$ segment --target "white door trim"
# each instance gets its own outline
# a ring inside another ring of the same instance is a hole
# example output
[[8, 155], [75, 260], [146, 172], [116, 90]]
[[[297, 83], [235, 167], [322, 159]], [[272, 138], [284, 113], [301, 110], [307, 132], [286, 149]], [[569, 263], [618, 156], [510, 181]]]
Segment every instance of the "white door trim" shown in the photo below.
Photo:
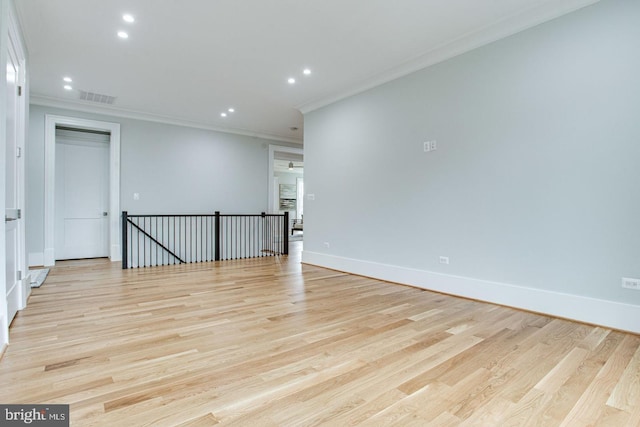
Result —
[[110, 132], [109, 154], [110, 158], [109, 171], [109, 244], [111, 261], [121, 261], [120, 234], [120, 124], [107, 122], [46, 114], [45, 119], [45, 201], [44, 212], [45, 216], [44, 231], [44, 266], [55, 266], [54, 227], [55, 217], [54, 213], [55, 181], [55, 131], [56, 125], [60, 125], [86, 129], [105, 131]]
[[303, 155], [304, 153], [303, 148], [298, 148], [283, 146], [273, 145], [269, 145], [269, 158], [268, 173], [269, 177], [268, 182], [268, 213], [278, 213], [277, 209], [274, 211], [274, 206], [275, 201], [274, 196], [276, 189], [276, 181], [274, 178], [274, 161], [276, 160], [275, 155], [276, 152], [281, 152], [297, 154]]

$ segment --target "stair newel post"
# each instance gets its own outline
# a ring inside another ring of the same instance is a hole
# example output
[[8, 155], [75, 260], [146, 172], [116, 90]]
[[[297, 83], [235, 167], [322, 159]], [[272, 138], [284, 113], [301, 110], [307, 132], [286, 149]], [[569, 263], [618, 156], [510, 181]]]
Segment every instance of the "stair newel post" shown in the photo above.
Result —
[[220, 228], [220, 212], [215, 210], [215, 219], [214, 226], [215, 230], [214, 241], [214, 260], [219, 262], [220, 258], [221, 237]]
[[122, 211], [122, 243], [121, 241], [122, 248], [122, 269], [128, 269], [128, 237], [127, 233], [128, 213], [127, 211]]
[[288, 255], [289, 249], [289, 212], [285, 210], [284, 215], [284, 223], [283, 232], [284, 230], [283, 239], [283, 243], [284, 247], [282, 252], [284, 255]]

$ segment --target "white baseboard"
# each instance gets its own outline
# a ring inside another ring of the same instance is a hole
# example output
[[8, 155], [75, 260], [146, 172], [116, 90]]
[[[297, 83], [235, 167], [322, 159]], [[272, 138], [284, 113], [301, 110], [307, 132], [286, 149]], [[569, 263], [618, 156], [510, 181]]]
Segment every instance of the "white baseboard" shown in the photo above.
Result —
[[44, 253], [42, 252], [38, 252], [36, 253], [29, 253], [28, 256], [28, 263], [29, 267], [36, 266], [44, 266]]
[[31, 293], [31, 276], [28, 271], [25, 276], [19, 283], [20, 289], [20, 298], [18, 310], [23, 310], [27, 305], [28, 299]]
[[111, 245], [110, 250], [110, 257], [109, 257], [112, 262], [115, 262], [122, 261], [122, 255], [121, 248], [119, 244], [113, 244], [115, 245]]
[[[29, 252], [28, 256], [29, 267], [36, 266], [53, 266], [55, 262], [53, 249], [49, 249], [44, 252], [30, 253]], [[117, 262], [122, 260], [120, 245], [111, 245], [110, 252], [110, 258], [112, 262]]]
[[307, 251], [303, 251], [301, 262], [354, 274], [412, 286], [443, 293], [512, 307], [549, 315], [636, 333], [640, 333], [640, 306], [533, 288], [427, 271], [354, 259]]
[[6, 320], [6, 316], [7, 315], [4, 314], [0, 315], [0, 357], [4, 352], [8, 343], [8, 339], [9, 335], [8, 330], [8, 326]]
[[54, 266], [55, 264], [55, 258], [54, 249], [52, 248], [45, 248], [44, 253], [44, 262], [42, 265], [47, 267]]

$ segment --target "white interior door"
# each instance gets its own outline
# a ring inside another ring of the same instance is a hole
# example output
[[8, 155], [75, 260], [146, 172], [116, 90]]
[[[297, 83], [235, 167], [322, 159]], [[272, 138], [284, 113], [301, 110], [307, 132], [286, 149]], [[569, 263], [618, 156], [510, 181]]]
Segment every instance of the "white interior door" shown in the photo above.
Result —
[[8, 51], [6, 78], [7, 87], [6, 124], [5, 130], [6, 134], [5, 202], [6, 268], [6, 287], [3, 291], [7, 301], [7, 324], [10, 324], [21, 304], [21, 297], [19, 270], [20, 252], [20, 242], [19, 235], [21, 223], [18, 190], [19, 181], [18, 176], [18, 158], [20, 154], [18, 150], [17, 128], [18, 120], [18, 88], [19, 66], [15, 53], [11, 47]]
[[55, 260], [105, 257], [109, 256], [109, 143], [90, 141], [60, 141], [56, 140], [55, 213]]

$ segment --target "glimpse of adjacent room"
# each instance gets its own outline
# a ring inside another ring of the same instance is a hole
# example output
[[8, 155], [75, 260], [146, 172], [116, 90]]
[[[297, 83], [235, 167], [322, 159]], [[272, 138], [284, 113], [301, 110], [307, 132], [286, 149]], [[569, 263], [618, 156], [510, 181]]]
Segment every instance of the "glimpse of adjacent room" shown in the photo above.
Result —
[[302, 153], [298, 152], [275, 151], [273, 162], [273, 213], [284, 214], [282, 213], [289, 212], [290, 241], [301, 241], [303, 237], [304, 193], [304, 157]]

